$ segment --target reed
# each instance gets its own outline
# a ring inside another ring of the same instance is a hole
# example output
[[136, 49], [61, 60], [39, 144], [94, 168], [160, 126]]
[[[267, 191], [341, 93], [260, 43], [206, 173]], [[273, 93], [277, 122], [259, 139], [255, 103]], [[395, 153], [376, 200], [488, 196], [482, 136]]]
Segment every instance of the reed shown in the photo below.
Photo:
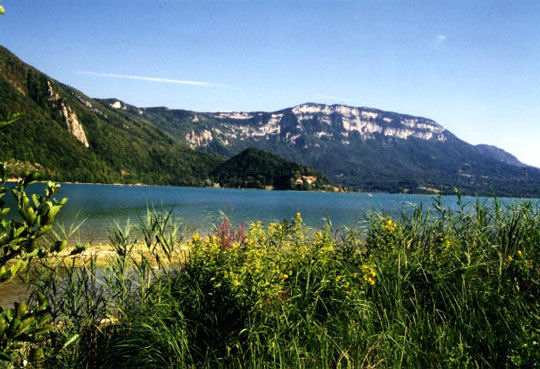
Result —
[[[226, 220], [208, 235], [190, 234], [179, 227], [171, 212], [152, 212], [135, 226], [117, 227], [111, 237], [114, 254], [105, 266], [90, 257], [83, 266], [66, 263], [60, 268], [48, 269], [31, 283], [33, 289], [47, 294], [56, 329], [50, 332], [44, 367], [131, 368], [304, 368], [470, 367], [488, 368], [513, 367], [532, 368], [539, 364], [540, 306], [540, 215], [538, 207], [527, 203], [505, 207], [496, 201], [492, 204], [460, 205], [457, 210], [446, 209], [439, 202], [428, 209], [419, 207], [397, 219], [374, 213], [362, 224], [352, 229], [333, 230], [330, 223], [321, 229], [306, 228], [300, 213], [292, 219], [266, 225], [257, 222], [235, 227]], [[62, 349], [66, 337], [74, 337], [78, 340]], [[142, 244], [146, 252], [134, 252]]]

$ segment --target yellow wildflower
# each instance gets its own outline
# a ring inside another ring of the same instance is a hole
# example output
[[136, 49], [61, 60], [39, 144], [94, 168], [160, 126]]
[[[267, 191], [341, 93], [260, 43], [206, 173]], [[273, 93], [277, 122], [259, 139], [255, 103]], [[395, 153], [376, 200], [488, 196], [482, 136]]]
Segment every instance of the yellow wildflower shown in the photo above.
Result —
[[522, 254], [522, 250], [518, 250], [517, 253], [520, 257]]
[[361, 266], [363, 273], [364, 273], [363, 278], [366, 281], [371, 285], [374, 285], [375, 283], [375, 278], [377, 274], [374, 268], [368, 265], [365, 264]]
[[302, 213], [298, 212], [296, 214], [296, 221], [300, 223], [303, 221], [302, 216], [301, 218], [301, 214]]
[[386, 218], [382, 217], [380, 219], [382, 223], [382, 229], [391, 233], [395, 231], [397, 228], [397, 223], [393, 221], [391, 217]]
[[195, 233], [192, 237], [192, 241], [195, 242], [199, 242], [201, 239], [200, 235], [197, 233]]

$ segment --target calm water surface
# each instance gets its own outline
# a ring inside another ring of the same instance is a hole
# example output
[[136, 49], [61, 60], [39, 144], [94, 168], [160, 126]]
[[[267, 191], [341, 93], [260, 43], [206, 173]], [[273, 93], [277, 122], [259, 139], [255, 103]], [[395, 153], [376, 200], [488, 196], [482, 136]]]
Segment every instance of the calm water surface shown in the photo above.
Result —
[[[106, 243], [115, 222], [124, 225], [128, 222], [137, 223], [146, 213], [148, 208], [168, 210], [173, 209], [176, 218], [181, 219], [190, 226], [202, 232], [208, 231], [222, 219], [222, 214], [226, 214], [234, 224], [260, 220], [266, 223], [272, 221], [292, 218], [300, 211], [306, 224], [314, 227], [324, 225], [328, 218], [335, 227], [358, 225], [372, 210], [398, 217], [404, 211], [411, 211], [414, 205], [431, 206], [434, 202], [434, 197], [425, 195], [300, 192], [178, 187], [101, 185], [79, 184], [63, 184], [56, 198], [67, 197], [69, 201], [57, 217], [57, 223], [66, 229], [78, 225], [77, 237], [81, 242]], [[8, 306], [25, 295], [24, 285], [15, 280], [12, 284], [0, 286], [0, 306]], [[445, 196], [442, 203], [455, 209], [457, 200], [456, 196]], [[44, 185], [35, 185], [30, 188], [31, 192], [43, 192]], [[466, 196], [463, 202], [471, 204], [478, 199]], [[504, 199], [502, 203], [517, 203], [521, 199]], [[13, 207], [15, 202], [8, 196], [8, 206]], [[478, 200], [489, 202], [493, 199], [482, 198]], [[538, 205], [540, 200], [526, 200], [532, 201]]]
[[[275, 220], [289, 219], [295, 216], [296, 212], [301, 212], [305, 223], [310, 226], [321, 226], [329, 218], [334, 226], [353, 226], [359, 222], [370, 212], [374, 210], [397, 216], [403, 211], [411, 210], [413, 205], [430, 206], [434, 201], [433, 196], [423, 195], [351, 193], [334, 193], [205, 188], [179, 187], [103, 185], [80, 184], [63, 184], [57, 197], [67, 197], [69, 201], [56, 220], [66, 228], [82, 223], [78, 233], [82, 241], [106, 242], [115, 221], [124, 226], [128, 220], [132, 223], [137, 223], [140, 217], [145, 215], [148, 207], [167, 210], [173, 209], [175, 216], [182, 219], [190, 226], [204, 232], [208, 230], [222, 219], [222, 214], [226, 214], [233, 223], [239, 224], [243, 221], [251, 221], [260, 220], [266, 223]], [[454, 208], [457, 200], [455, 196], [444, 196], [443, 203]], [[463, 201], [471, 203], [477, 200], [471, 197], [465, 197]], [[519, 199], [503, 199], [507, 203], [519, 202]], [[37, 185], [33, 190], [38, 191], [44, 187]], [[493, 201], [485, 198], [480, 201]]]

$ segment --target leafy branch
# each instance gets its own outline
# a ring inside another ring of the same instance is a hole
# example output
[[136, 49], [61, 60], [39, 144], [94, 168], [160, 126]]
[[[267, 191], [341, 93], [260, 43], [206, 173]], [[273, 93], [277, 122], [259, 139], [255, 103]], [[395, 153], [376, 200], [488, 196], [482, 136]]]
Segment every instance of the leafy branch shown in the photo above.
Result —
[[[20, 113], [15, 113], [9, 118], [5, 121], [0, 121], [0, 128], [2, 128], [13, 123], [18, 120], [22, 117], [22, 114]], [[0, 6], [0, 14], [2, 14], [2, 10], [3, 10], [2, 6]]]

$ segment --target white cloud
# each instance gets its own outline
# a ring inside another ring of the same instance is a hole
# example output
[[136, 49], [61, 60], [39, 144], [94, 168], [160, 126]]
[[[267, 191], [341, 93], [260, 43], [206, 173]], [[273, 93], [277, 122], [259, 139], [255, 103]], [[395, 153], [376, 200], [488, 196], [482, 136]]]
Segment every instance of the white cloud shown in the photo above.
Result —
[[439, 49], [443, 46], [447, 39], [447, 35], [445, 34], [438, 34], [434, 37], [433, 42], [433, 46], [435, 49]]
[[432, 46], [435, 50], [441, 50], [445, 44], [448, 38], [446, 34], [437, 34], [433, 37]]
[[79, 73], [81, 74], [93, 76], [122, 79], [129, 79], [147, 81], [162, 83], [167, 83], [174, 84], [195, 86], [199, 87], [216, 88], [220, 88], [229, 87], [226, 85], [224, 85], [201, 81], [196, 81], [175, 79], [154, 77], [145, 76], [129, 75], [109, 73], [102, 73], [87, 71], [80, 71]]

